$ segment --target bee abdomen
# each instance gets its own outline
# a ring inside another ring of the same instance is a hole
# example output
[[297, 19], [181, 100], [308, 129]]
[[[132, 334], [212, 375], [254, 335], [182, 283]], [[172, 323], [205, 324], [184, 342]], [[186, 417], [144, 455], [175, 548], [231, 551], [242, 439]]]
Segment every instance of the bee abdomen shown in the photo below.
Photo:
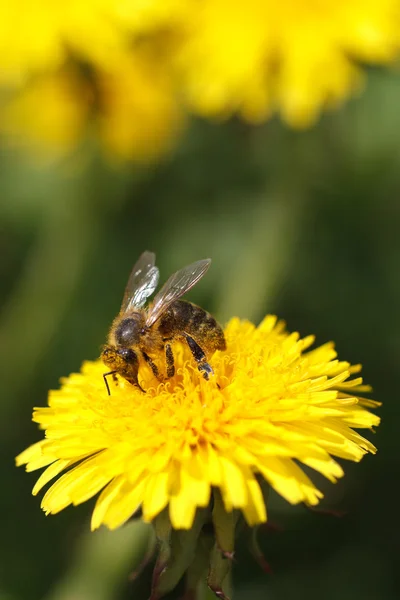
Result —
[[221, 327], [212, 315], [197, 305], [182, 300], [178, 300], [172, 304], [171, 308], [174, 316], [175, 334], [179, 329], [182, 333], [186, 333], [193, 337], [196, 341], [206, 352], [210, 353], [218, 349], [222, 350], [226, 348], [225, 338]]
[[192, 315], [188, 323], [188, 329], [192, 330], [187, 333], [197, 331], [201, 332], [201, 331], [213, 329], [220, 326], [216, 322], [215, 318], [202, 308], [195, 305], [191, 305], [193, 310], [192, 311]]

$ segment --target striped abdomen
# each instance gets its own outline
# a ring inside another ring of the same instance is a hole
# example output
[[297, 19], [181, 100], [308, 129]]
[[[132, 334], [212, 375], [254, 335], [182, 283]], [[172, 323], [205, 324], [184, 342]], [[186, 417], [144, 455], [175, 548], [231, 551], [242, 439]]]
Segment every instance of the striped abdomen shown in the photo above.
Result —
[[160, 318], [159, 330], [165, 340], [182, 336], [185, 333], [191, 336], [201, 347], [208, 355], [217, 350], [224, 350], [226, 346], [223, 330], [211, 314], [200, 307], [187, 301], [176, 300]]

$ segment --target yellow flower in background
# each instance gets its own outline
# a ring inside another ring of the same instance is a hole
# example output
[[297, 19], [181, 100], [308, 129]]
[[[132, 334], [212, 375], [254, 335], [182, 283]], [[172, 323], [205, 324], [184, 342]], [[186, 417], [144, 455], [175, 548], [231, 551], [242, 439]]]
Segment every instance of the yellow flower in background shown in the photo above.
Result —
[[18, 0], [11, 2], [0, 0], [0, 83], [23, 83], [31, 73], [57, 69], [67, 62], [72, 54], [87, 62], [103, 65], [115, 64], [128, 47], [128, 35], [119, 14], [120, 7], [126, 3], [122, 0], [88, 0], [84, 2], [77, 0], [68, 0], [59, 3], [48, 0], [37, 0], [33, 2], [26, 0]]
[[[90, 0], [84, 3], [72, 0], [60, 5], [44, 0], [34, 4], [27, 2], [12, 4], [0, 1], [0, 46], [3, 50], [0, 61], [0, 85], [5, 90], [0, 101], [0, 129], [8, 142], [30, 148], [37, 155], [71, 152], [84, 138], [92, 136], [98, 139], [105, 154], [114, 160], [133, 160], [145, 163], [166, 151], [178, 137], [183, 113], [174, 89], [168, 53], [160, 39], [151, 46], [141, 41], [132, 49], [133, 40], [131, 19], [133, 12], [132, 3], [125, 0]], [[136, 18], [142, 13], [138, 10]]]
[[358, 60], [373, 64], [386, 63], [399, 57], [400, 45], [400, 0], [289, 0], [274, 1], [266, 0], [230, 1], [226, 0], [205, 0], [201, 3], [192, 2], [193, 13], [187, 23], [185, 38], [178, 58], [184, 81], [183, 87], [194, 110], [206, 116], [226, 116], [238, 111], [249, 121], [258, 122], [278, 111], [287, 123], [294, 126], [305, 126], [313, 122], [321, 110], [338, 104], [360, 85], [361, 73]]
[[262, 482], [267, 483], [289, 502], [316, 505], [323, 495], [300, 466], [311, 467], [333, 482], [344, 474], [335, 457], [358, 461], [368, 452], [375, 452], [374, 446], [353, 429], [379, 425], [379, 418], [366, 409], [378, 403], [361, 399], [356, 395], [367, 390], [360, 378], [351, 378], [361, 367], [337, 360], [333, 345], [329, 343], [310, 351], [313, 336], [301, 339], [297, 333], [287, 334], [283, 324], [270, 315], [257, 328], [249, 322], [232, 319], [225, 329], [227, 351], [215, 353], [211, 362], [216, 376], [209, 381], [204, 380], [193, 363], [188, 349], [178, 344], [176, 354], [176, 375], [166, 383], [159, 384], [146, 365], [139, 370], [139, 379], [145, 394], [121, 378], [108, 397], [103, 380], [104, 366], [100, 361], [84, 363], [81, 373], [63, 379], [61, 390], [50, 392], [49, 407], [35, 409], [33, 418], [45, 431], [46, 437], [23, 452], [17, 459], [17, 465], [26, 464], [29, 471], [47, 467], [34, 487], [33, 494], [64, 472], [45, 494], [41, 505], [47, 513], [57, 513], [71, 504], [80, 504], [100, 492], [92, 516], [93, 530], [103, 524], [113, 529], [123, 524], [141, 507], [144, 521], [153, 521], [167, 508], [172, 526], [176, 530], [193, 528], [198, 508], [208, 507], [214, 489], [220, 491], [225, 515], [238, 508], [250, 526], [267, 521], [267, 508]]
[[83, 139], [91, 136], [99, 140], [103, 152], [111, 161], [132, 160], [140, 163], [150, 161], [169, 149], [179, 135], [183, 121], [183, 112], [173, 92], [171, 77], [167, 70], [160, 67], [150, 53], [138, 50], [134, 56], [128, 56], [110, 69], [97, 69], [88, 80], [78, 69], [71, 66], [54, 73], [37, 76], [21, 90], [13, 93], [3, 102], [0, 112], [0, 132], [6, 135], [7, 144], [22, 146], [32, 151], [35, 156], [62, 155], [75, 149]]
[[[363, 84], [362, 64], [387, 64], [398, 59], [400, 48], [400, 0], [284, 0], [277, 2], [270, 0], [201, 0], [89, 0], [85, 2], [69, 0], [61, 4], [43, 0], [33, 3], [23, 0], [12, 3], [0, 0], [0, 86], [15, 93], [16, 112], [22, 117], [14, 132], [12, 117], [6, 129], [12, 137], [19, 138], [25, 122], [28, 139], [37, 126], [29, 123], [36, 118], [31, 105], [49, 106], [54, 116], [43, 129], [43, 141], [68, 139], [65, 148], [69, 147], [74, 134], [76, 120], [87, 111], [87, 94], [73, 98], [60, 89], [51, 94], [41, 78], [56, 78], [48, 85], [57, 87], [57, 80], [72, 61], [85, 68], [89, 86], [95, 81], [107, 89], [107, 102], [95, 130], [109, 155], [146, 161], [165, 151], [177, 139], [178, 105], [184, 104], [187, 111], [210, 118], [225, 118], [237, 113], [250, 123], [258, 123], [278, 112], [290, 126], [302, 127], [312, 124], [323, 110], [336, 106]], [[152, 62], [142, 61], [142, 44], [151, 49]], [[70, 116], [77, 99], [83, 107], [76, 106], [76, 116]], [[60, 107], [55, 107], [58, 94]], [[97, 100], [98, 89], [92, 93]]]
[[138, 162], [150, 161], [169, 149], [177, 139], [183, 126], [183, 110], [174, 94], [172, 76], [166, 64], [160, 65], [156, 56], [146, 47], [123, 59], [118, 65], [109, 70], [99, 69], [96, 74], [96, 85], [100, 101], [98, 116], [98, 133], [101, 143], [110, 159], [132, 159]]
[[93, 100], [90, 87], [70, 69], [49, 75], [43, 75], [37, 78], [28, 86], [23, 88], [20, 92], [12, 94], [3, 104], [0, 110], [0, 132], [6, 135], [9, 144], [21, 146], [31, 149], [51, 149], [51, 153], [58, 155], [74, 149], [81, 139], [83, 131], [88, 120]]

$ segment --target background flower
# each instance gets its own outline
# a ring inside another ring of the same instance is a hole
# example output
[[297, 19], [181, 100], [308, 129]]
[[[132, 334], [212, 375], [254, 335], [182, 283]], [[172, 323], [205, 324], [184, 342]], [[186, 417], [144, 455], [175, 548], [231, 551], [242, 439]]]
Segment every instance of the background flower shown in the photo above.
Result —
[[30, 149], [42, 146], [52, 149], [53, 154], [72, 150], [78, 145], [87, 122], [93, 98], [89, 86], [77, 74], [69, 70], [50, 75], [46, 74], [39, 77], [27, 87], [12, 94], [4, 101], [0, 117], [0, 129], [12, 144], [25, 146]]
[[257, 0], [229, 2], [225, 0], [192, 3], [193, 12], [187, 23], [186, 37], [180, 55], [189, 100], [195, 110], [206, 116], [219, 115], [225, 116], [237, 112], [251, 122], [259, 122], [277, 110], [286, 122], [294, 126], [305, 126], [315, 121], [321, 109], [334, 107], [359, 88], [362, 77], [358, 62], [385, 63], [397, 58], [400, 48], [400, 4], [395, 0], [386, 0], [378, 5], [375, 1], [343, 0], [306, 1], [286, 0], [279, 2]]
[[62, 4], [57, 4], [44, 0], [40, 0], [33, 4], [26, 0], [20, 0], [14, 3], [2, 2], [0, 6], [0, 44], [1, 58], [0, 81], [15, 83], [24, 82], [32, 73], [57, 69], [70, 59], [71, 54], [75, 54], [81, 59], [94, 64], [105, 65], [116, 64], [128, 47], [128, 36], [122, 22], [118, 19], [119, 7], [125, 3], [111, 0], [89, 0], [83, 4], [77, 0], [68, 0]]
[[[169, 150], [177, 139], [177, 106], [183, 104], [187, 112], [213, 119], [238, 115], [249, 123], [258, 124], [277, 112], [291, 126], [304, 127], [314, 123], [322, 110], [338, 107], [349, 95], [361, 89], [363, 78], [362, 64], [387, 64], [397, 60], [400, 47], [400, 5], [398, 0], [385, 0], [378, 4], [372, 0], [304, 1], [285, 0], [280, 3], [258, 0], [249, 1], [205, 0], [130, 2], [123, 0], [91, 0], [84, 4], [71, 0], [60, 6], [42, 0], [34, 5], [20, 1], [13, 5], [3, 2], [0, 7], [0, 85], [16, 90], [12, 100], [21, 119], [11, 119], [4, 130], [12, 135], [14, 128], [19, 140], [26, 124], [27, 138], [31, 138], [35, 109], [41, 91], [40, 102], [56, 114], [59, 121], [42, 122], [43, 143], [62, 142], [67, 150], [74, 136], [64, 140], [62, 132], [75, 129], [63, 95], [51, 94], [34, 79], [41, 74], [53, 80], [72, 72], [64, 68], [72, 61], [83, 67], [89, 88], [108, 73], [108, 100], [115, 98], [101, 117], [101, 128], [96, 133], [109, 156], [146, 161]], [[84, 94], [73, 101], [82, 104], [81, 113], [88, 111]], [[150, 49], [151, 61], [143, 56], [142, 43]], [[96, 102], [87, 115], [96, 119]], [[102, 92], [95, 85], [92, 91], [95, 98]], [[6, 121], [8, 108], [0, 105]], [[53, 126], [60, 135], [47, 132]], [[120, 122], [130, 122], [125, 131]], [[89, 117], [86, 122], [88, 130], [92, 121]], [[73, 80], [68, 87], [76, 87]]]
[[4, 2], [0, 6], [0, 79], [4, 92], [0, 108], [0, 128], [10, 141], [28, 145], [34, 152], [40, 150], [69, 152], [83, 140], [91, 136], [98, 140], [111, 160], [130, 159], [146, 162], [164, 152], [178, 135], [181, 116], [179, 97], [172, 88], [172, 77], [167, 54], [160, 40], [154, 40], [153, 47], [136, 41], [141, 32], [132, 33], [134, 22], [139, 16], [132, 3], [103, 0], [92, 0], [83, 4], [74, 0], [70, 0], [61, 6], [42, 1], [34, 5], [24, 2], [10, 6]]

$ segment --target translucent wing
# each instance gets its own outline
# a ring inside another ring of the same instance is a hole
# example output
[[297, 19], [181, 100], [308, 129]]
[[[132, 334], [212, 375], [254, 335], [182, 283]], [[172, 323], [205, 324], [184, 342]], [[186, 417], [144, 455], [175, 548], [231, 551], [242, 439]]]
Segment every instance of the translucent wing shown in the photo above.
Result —
[[142, 308], [148, 298], [155, 290], [158, 284], [159, 276], [159, 271], [155, 264], [155, 253], [144, 251], [132, 269], [125, 291], [120, 312], [123, 313], [134, 308]]
[[146, 321], [147, 325], [152, 325], [171, 304], [182, 296], [188, 291], [201, 279], [208, 269], [212, 259], [204, 259], [191, 264], [178, 271], [170, 277], [161, 289], [157, 294], [152, 305], [149, 309]]

